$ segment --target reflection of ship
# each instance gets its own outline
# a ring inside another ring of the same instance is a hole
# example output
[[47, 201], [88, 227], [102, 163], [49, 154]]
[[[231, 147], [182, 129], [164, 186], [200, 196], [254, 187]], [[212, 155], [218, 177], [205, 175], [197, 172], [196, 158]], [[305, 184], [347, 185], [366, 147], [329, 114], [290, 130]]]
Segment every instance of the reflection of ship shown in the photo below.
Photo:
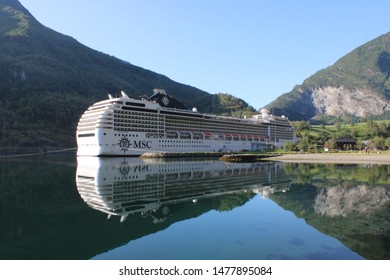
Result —
[[[163, 217], [169, 213], [168, 205], [191, 200], [195, 202], [200, 198], [247, 191], [263, 194], [263, 197], [267, 197], [269, 193], [276, 191], [286, 191], [291, 181], [279, 163], [237, 163], [229, 164], [219, 161], [163, 161], [147, 159], [129, 158], [110, 158], [78, 157], [78, 163], [76, 179], [78, 191], [85, 202], [91, 207], [111, 215], [120, 215], [122, 221], [130, 214], [139, 213], [151, 215], [158, 210]], [[155, 222], [162, 220], [155, 217]]]

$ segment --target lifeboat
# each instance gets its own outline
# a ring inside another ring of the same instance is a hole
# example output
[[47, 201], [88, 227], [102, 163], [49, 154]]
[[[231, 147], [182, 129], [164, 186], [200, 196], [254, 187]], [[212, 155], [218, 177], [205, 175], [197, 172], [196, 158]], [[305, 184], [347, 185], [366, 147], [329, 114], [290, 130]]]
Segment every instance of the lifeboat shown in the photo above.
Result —
[[180, 134], [180, 138], [183, 139], [190, 139], [191, 137], [191, 132], [183, 131], [181, 131]]
[[178, 138], [178, 132], [176, 131], [167, 131], [166, 133], [166, 137], [169, 138]]
[[201, 133], [193, 133], [193, 138], [199, 140], [199, 139], [203, 139], [203, 134]]
[[210, 132], [205, 132], [203, 133], [206, 139], [210, 139], [211, 138], [213, 134]]

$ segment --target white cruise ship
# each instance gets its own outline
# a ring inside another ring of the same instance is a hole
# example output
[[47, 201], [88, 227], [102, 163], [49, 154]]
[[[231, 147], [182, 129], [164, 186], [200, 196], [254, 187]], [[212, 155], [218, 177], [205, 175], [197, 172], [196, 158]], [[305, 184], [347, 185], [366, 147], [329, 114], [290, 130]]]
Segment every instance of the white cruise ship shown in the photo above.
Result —
[[282, 147], [286, 141], [293, 141], [293, 130], [285, 116], [278, 117], [271, 115], [263, 109], [261, 114], [252, 117], [243, 119], [199, 113], [197, 109], [188, 110], [183, 104], [169, 96], [162, 89], [155, 89], [152, 97], [141, 99], [130, 98], [122, 91], [120, 97], [115, 98], [109, 95], [109, 99], [96, 103], [89, 107], [79, 120], [77, 131], [78, 156], [138, 156], [148, 152], [234, 152], [264, 150], [273, 147]]

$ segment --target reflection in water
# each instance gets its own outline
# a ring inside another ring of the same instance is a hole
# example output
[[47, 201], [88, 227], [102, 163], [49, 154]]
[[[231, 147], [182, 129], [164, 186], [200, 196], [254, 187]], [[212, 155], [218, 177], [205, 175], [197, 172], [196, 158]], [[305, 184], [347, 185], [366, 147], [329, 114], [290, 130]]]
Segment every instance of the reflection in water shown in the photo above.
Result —
[[376, 165], [304, 164], [291, 163], [284, 166], [285, 172], [294, 178], [288, 193], [284, 195], [275, 194], [270, 197], [285, 209], [294, 212], [296, 216], [304, 218], [307, 223], [324, 233], [336, 238], [352, 250], [369, 259], [390, 259], [390, 165]]
[[241, 259], [390, 259], [390, 165], [375, 166], [359, 165], [256, 163], [228, 164], [218, 161], [206, 160], [161, 161], [130, 158], [78, 158], [78, 167], [74, 157], [52, 157], [0, 160], [0, 259], [61, 259], [120, 258], [109, 253], [123, 252], [122, 258], [144, 259], [208, 259], [212, 258]]
[[315, 199], [314, 208], [315, 212], [318, 214], [331, 217], [341, 216], [346, 217], [350, 215], [356, 215], [360, 216], [373, 214], [379, 210], [385, 210], [385, 209], [390, 201], [389, 192], [384, 186], [378, 186], [374, 188], [364, 184], [349, 188], [335, 187], [318, 187], [318, 193]]
[[185, 161], [165, 161], [153, 159], [78, 157], [78, 165], [76, 177], [77, 187], [81, 197], [90, 207], [108, 214], [108, 219], [113, 215], [120, 216], [123, 222], [128, 215], [139, 213], [152, 217], [154, 223], [163, 222], [170, 211], [169, 205], [190, 201], [196, 203], [198, 199], [242, 192], [259, 193], [266, 199], [271, 192], [288, 190], [291, 179], [285, 174], [281, 163], [232, 163], [228, 164], [218, 160], [202, 161], [197, 160]]

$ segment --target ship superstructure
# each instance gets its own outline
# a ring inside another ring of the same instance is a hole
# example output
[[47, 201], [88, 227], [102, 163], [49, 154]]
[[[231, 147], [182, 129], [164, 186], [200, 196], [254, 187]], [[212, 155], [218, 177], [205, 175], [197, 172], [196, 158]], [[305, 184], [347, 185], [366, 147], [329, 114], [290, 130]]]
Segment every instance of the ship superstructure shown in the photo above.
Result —
[[146, 152], [233, 152], [263, 150], [273, 147], [282, 147], [286, 141], [293, 141], [293, 129], [285, 116], [278, 117], [271, 115], [267, 110], [263, 109], [260, 115], [256, 115], [250, 118], [235, 118], [199, 113], [196, 108], [189, 110], [182, 104], [168, 95], [162, 90], [155, 90], [154, 94], [148, 98], [140, 99], [130, 98], [122, 91], [120, 97], [115, 98], [109, 95], [110, 99], [95, 103], [89, 107], [81, 117], [77, 129], [78, 155], [96, 156], [121, 155], [141, 155]]

